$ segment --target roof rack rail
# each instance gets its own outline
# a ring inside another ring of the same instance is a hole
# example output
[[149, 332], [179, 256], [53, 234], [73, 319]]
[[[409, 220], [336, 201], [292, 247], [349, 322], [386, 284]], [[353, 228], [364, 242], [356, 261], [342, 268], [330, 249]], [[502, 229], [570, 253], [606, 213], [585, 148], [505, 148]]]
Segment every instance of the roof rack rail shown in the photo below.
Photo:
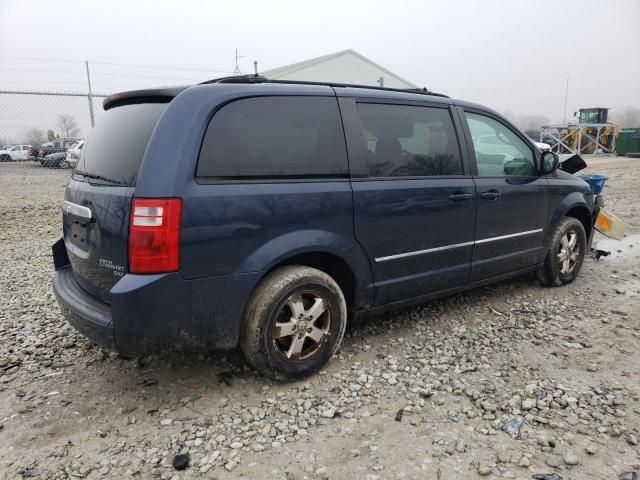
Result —
[[324, 86], [344, 88], [356, 88], [407, 93], [412, 93], [449, 98], [447, 95], [431, 91], [426, 88], [413, 88], [405, 89], [346, 83], [327, 82], [315, 81], [288, 80], [270, 79], [258, 74], [251, 74], [247, 75], [243, 75], [223, 77], [206, 81], [200, 84], [236, 83], [271, 83], [293, 85], [307, 85]]
[[222, 77], [205, 81], [200, 83], [200, 85], [205, 84], [231, 83], [263, 83], [269, 80], [265, 77], [257, 74], [249, 74], [245, 75], [239, 75]]

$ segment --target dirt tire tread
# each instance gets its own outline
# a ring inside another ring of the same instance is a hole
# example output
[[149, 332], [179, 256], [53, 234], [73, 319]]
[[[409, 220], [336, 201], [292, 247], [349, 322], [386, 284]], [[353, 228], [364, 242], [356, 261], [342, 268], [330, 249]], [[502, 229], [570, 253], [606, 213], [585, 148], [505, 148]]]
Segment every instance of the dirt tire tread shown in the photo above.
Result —
[[[545, 257], [543, 264], [536, 272], [536, 276], [538, 280], [543, 286], [556, 287], [564, 285], [573, 282], [577, 276], [583, 263], [586, 249], [586, 235], [584, 227], [580, 221], [573, 217], [564, 217], [557, 224], [547, 246]], [[561, 238], [571, 227], [577, 230], [582, 247], [582, 250], [575, 268], [569, 278], [562, 278], [558, 266], [555, 254]]]
[[293, 265], [280, 268], [270, 273], [259, 283], [246, 307], [240, 337], [240, 346], [248, 362], [259, 371], [268, 376], [279, 380], [305, 377], [320, 369], [323, 365], [300, 374], [285, 372], [275, 369], [266, 350], [265, 333], [265, 328], [270, 307], [276, 302], [283, 292], [309, 281], [314, 281], [324, 286], [337, 296], [340, 307], [340, 327], [330, 351], [329, 358], [333, 356], [339, 347], [345, 332], [347, 315], [345, 298], [338, 284], [326, 273], [314, 268], [298, 265]]

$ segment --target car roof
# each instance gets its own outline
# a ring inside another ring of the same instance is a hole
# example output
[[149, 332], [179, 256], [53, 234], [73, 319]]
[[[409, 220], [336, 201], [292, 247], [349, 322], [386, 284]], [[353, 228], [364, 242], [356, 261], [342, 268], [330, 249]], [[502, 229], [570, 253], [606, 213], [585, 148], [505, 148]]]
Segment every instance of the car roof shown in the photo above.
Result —
[[302, 94], [319, 95], [335, 95], [342, 97], [377, 98], [378, 99], [414, 101], [454, 105], [490, 113], [503, 119], [508, 122], [504, 116], [492, 109], [480, 104], [452, 98], [426, 89], [401, 89], [329, 82], [297, 81], [275, 80], [256, 75], [243, 75], [210, 80], [197, 85], [189, 85], [155, 88], [122, 92], [111, 95], [104, 100], [103, 105], [105, 110], [121, 105], [134, 103], [169, 102], [175, 97], [188, 90], [192, 90], [226, 92], [240, 96], [253, 94], [266, 95], [270, 93], [281, 95], [298, 95]]

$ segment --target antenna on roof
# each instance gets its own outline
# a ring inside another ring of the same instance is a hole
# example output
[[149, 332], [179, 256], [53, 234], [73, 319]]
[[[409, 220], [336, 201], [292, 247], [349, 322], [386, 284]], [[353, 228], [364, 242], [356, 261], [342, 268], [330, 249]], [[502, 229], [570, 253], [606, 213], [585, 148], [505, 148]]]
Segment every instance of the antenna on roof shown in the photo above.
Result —
[[236, 75], [241, 75], [241, 72], [238, 65], [238, 59], [240, 58], [244, 58], [244, 56], [239, 56], [238, 54], [238, 50], [236, 47], [235, 52], [235, 68], [233, 73], [234, 77]]

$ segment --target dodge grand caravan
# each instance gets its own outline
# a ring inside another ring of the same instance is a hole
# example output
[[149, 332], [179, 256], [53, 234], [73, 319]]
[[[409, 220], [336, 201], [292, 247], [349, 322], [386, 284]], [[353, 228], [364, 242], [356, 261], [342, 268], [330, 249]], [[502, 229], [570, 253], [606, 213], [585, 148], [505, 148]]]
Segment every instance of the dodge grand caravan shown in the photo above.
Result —
[[405, 91], [349, 85], [273, 81], [257, 76], [221, 79], [190, 87], [134, 91], [113, 95], [104, 101], [104, 114], [88, 140], [66, 190], [63, 208], [63, 238], [53, 246], [55, 268], [54, 291], [67, 320], [89, 339], [129, 357], [167, 349], [230, 349], [239, 345], [252, 366], [275, 378], [300, 378], [320, 369], [338, 349], [349, 317], [432, 299], [533, 271], [543, 285], [557, 286], [573, 282], [580, 270], [593, 231], [594, 199], [586, 183], [559, 168], [556, 154], [542, 151], [501, 115], [485, 107], [425, 91]]

